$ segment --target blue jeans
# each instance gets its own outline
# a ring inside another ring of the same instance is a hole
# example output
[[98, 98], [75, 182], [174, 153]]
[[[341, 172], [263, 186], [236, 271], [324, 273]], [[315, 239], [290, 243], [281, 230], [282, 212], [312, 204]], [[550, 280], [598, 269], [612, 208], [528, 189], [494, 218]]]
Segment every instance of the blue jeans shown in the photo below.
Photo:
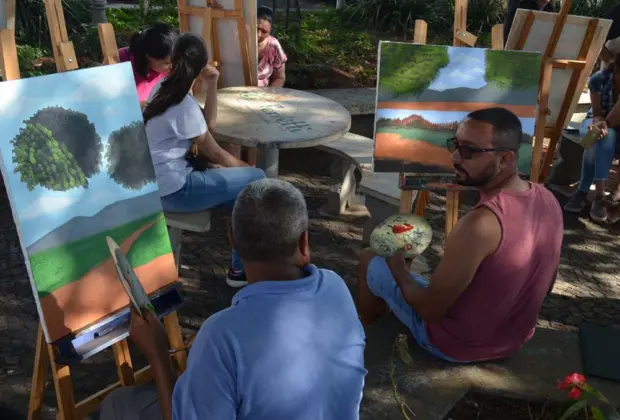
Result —
[[[232, 168], [224, 168], [210, 169], [203, 171], [193, 171], [188, 175], [184, 186], [176, 192], [161, 198], [163, 209], [167, 212], [190, 213], [197, 212], [216, 207], [222, 207], [231, 212], [238, 195], [249, 183], [265, 178], [264, 171], [253, 167], [234, 167]], [[242, 271], [243, 265], [237, 253], [233, 248], [231, 268]]]
[[[410, 330], [416, 341], [420, 346], [432, 354], [449, 362], [464, 363], [453, 359], [447, 356], [431, 344], [424, 323], [422, 319], [405, 300], [398, 285], [395, 280], [384, 257], [377, 257], [373, 258], [367, 269], [367, 283], [371, 292], [376, 296], [384, 300], [399, 320]], [[410, 273], [411, 279], [419, 286], [423, 288], [428, 288], [428, 280], [420, 275]]]
[[[609, 128], [608, 133], [605, 137], [598, 141], [589, 149], [583, 152], [581, 178], [579, 183], [578, 190], [584, 193], [588, 192], [591, 186], [594, 181], [607, 181], [616, 151], [616, 143], [617, 133], [615, 129]], [[591, 119], [584, 120], [580, 128], [580, 135], [583, 137], [589, 131], [589, 127], [592, 123]]]

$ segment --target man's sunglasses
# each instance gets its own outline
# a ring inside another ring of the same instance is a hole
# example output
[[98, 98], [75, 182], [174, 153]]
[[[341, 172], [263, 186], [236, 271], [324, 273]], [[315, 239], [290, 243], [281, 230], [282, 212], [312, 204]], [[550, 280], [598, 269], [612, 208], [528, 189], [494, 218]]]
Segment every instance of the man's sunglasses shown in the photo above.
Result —
[[503, 147], [487, 148], [478, 148], [467, 145], [460, 144], [455, 136], [446, 140], [447, 149], [453, 154], [458, 149], [459, 154], [462, 159], [468, 160], [473, 158], [474, 154], [479, 153], [491, 152], [502, 151], [515, 151], [512, 149]]

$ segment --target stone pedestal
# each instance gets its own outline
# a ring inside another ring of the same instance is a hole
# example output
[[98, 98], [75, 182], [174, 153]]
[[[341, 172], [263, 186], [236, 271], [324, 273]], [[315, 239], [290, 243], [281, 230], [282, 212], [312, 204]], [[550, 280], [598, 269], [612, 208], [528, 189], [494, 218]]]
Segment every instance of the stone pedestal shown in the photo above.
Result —
[[582, 159], [584, 151], [583, 147], [579, 145], [580, 138], [578, 134], [564, 132], [561, 138], [559, 149], [559, 158], [556, 164], [552, 169], [548, 181], [551, 184], [563, 186], [573, 184], [579, 181], [581, 173]]

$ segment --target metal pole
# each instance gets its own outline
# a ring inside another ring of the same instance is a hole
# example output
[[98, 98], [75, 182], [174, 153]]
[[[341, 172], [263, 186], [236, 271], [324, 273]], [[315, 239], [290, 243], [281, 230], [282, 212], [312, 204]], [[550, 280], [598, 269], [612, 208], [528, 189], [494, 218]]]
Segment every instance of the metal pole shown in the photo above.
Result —
[[91, 0], [92, 12], [91, 11], [92, 17], [92, 23], [95, 24], [106, 23], [108, 22], [106, 14], [107, 0]]

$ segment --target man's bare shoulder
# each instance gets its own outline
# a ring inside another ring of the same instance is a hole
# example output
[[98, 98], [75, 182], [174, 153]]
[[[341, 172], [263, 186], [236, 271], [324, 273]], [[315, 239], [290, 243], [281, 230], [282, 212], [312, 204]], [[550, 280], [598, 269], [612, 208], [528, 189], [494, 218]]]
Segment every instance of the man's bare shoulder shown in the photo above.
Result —
[[457, 246], [461, 247], [474, 245], [481, 248], [488, 255], [494, 253], [500, 245], [502, 236], [502, 227], [495, 213], [485, 206], [480, 206], [470, 211], [459, 221], [450, 235], [449, 239], [449, 243], [453, 243]]

